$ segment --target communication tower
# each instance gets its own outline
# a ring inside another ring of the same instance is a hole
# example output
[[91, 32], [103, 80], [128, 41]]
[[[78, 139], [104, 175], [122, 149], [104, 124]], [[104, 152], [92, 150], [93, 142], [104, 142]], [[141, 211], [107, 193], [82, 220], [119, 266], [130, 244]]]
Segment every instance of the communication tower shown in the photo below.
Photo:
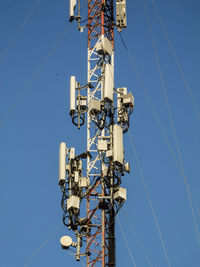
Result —
[[[127, 92], [127, 87], [115, 88], [114, 77], [114, 28], [116, 27], [118, 31], [122, 31], [126, 26], [126, 0], [88, 0], [88, 8], [87, 21], [85, 26], [81, 26], [81, 16], [80, 12], [81, 1], [69, 0], [69, 22], [77, 21], [79, 30], [82, 31], [87, 27], [88, 38], [87, 47], [88, 51], [87, 72], [87, 84], [83, 85], [77, 81], [75, 76], [71, 76], [69, 89], [70, 93], [70, 114], [73, 124], [79, 128], [85, 124], [87, 128], [87, 150], [81, 154], [77, 155], [73, 147], [69, 148], [63, 141], [60, 145], [59, 154], [59, 182], [62, 192], [62, 198], [61, 205], [64, 212], [63, 217], [63, 222], [68, 228], [74, 232], [75, 243], [70, 236], [63, 236], [60, 240], [62, 248], [65, 249], [72, 247], [76, 248], [76, 260], [79, 261], [82, 256], [86, 256], [87, 267], [94, 266], [116, 266], [115, 253], [115, 217], [126, 200], [126, 189], [120, 186], [125, 172], [130, 173], [129, 163], [125, 161], [124, 156], [123, 136], [129, 129], [129, 118], [134, 108], [134, 98], [132, 94]], [[83, 164], [87, 165], [86, 171], [83, 170]], [[114, 3], [116, 7], [114, 19]], [[81, 217], [85, 212], [85, 216]]]

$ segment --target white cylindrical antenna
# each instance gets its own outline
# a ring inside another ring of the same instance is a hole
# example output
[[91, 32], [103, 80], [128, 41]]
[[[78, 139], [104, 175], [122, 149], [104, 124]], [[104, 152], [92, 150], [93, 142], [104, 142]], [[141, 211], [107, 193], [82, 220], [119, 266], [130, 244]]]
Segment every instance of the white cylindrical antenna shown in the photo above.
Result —
[[75, 16], [74, 17], [74, 13], [76, 5], [76, 0], [69, 0], [69, 20], [70, 22], [73, 21]]
[[103, 93], [104, 99], [111, 101], [113, 101], [113, 97], [114, 81], [114, 70], [113, 66], [108, 63], [105, 66], [105, 72], [104, 76], [105, 74], [104, 81], [104, 95]]
[[114, 124], [113, 127], [113, 162], [118, 164], [123, 165], [124, 160], [124, 156], [123, 139], [123, 130], [121, 126], [116, 124]]
[[59, 184], [61, 185], [65, 182], [66, 178], [66, 143], [62, 142], [60, 145], [59, 150]]
[[76, 81], [75, 76], [71, 76], [70, 79], [70, 115], [73, 115], [75, 112], [75, 106], [76, 94], [75, 90], [76, 92]]

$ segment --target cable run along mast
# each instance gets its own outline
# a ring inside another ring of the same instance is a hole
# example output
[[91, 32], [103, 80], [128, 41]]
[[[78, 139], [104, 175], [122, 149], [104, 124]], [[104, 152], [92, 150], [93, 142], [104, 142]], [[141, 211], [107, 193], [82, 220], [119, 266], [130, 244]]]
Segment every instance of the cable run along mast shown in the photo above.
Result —
[[[126, 0], [88, 0], [88, 11], [87, 24], [81, 28], [80, 0], [78, 3], [78, 13], [76, 16], [76, 0], [69, 0], [69, 21], [78, 21], [78, 28], [81, 32], [86, 26], [88, 31], [88, 60], [87, 83], [85, 86], [76, 81], [76, 76], [71, 76], [70, 81], [70, 114], [73, 124], [79, 128], [84, 125], [85, 121], [87, 126], [87, 150], [77, 156], [74, 147], [68, 148], [65, 142], [60, 143], [59, 158], [59, 182], [62, 192], [62, 197], [61, 206], [64, 212], [63, 217], [63, 223], [71, 230], [75, 233], [76, 242], [73, 242], [71, 237], [67, 236], [63, 236], [60, 240], [63, 249], [76, 248], [76, 253], [75, 258], [79, 261], [82, 256], [86, 256], [87, 267], [94, 266], [116, 266], [115, 251], [115, 217], [118, 212], [126, 200], [126, 189], [121, 187], [122, 178], [125, 172], [130, 172], [129, 163], [125, 161], [124, 157], [123, 136], [128, 130], [129, 126], [129, 118], [134, 108], [134, 98], [132, 94], [127, 92], [127, 87], [115, 88], [114, 84], [114, 25], [120, 31], [126, 27]], [[114, 2], [116, 5], [116, 20], [114, 20]], [[87, 165], [87, 170], [84, 174], [83, 167], [83, 163]], [[85, 217], [80, 217], [84, 212], [83, 207], [86, 211]]]

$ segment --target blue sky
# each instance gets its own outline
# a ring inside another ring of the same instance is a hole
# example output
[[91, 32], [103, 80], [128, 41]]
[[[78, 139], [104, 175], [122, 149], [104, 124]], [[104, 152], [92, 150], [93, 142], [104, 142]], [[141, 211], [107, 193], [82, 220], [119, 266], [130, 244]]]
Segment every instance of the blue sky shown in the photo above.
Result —
[[[61, 223], [62, 219], [62, 211], [60, 207], [61, 194], [58, 184], [58, 150], [60, 142], [65, 141], [69, 147], [75, 146], [78, 153], [86, 150], [86, 130], [84, 126], [79, 132], [73, 125], [69, 116], [69, 77], [74, 74], [84, 84], [87, 78], [87, 36], [86, 31], [82, 34], [77, 31], [77, 26], [73, 23], [60, 42], [42, 65], [49, 52], [68, 26], [68, 1], [45, 1], [41, 0], [34, 12], [0, 62], [0, 88], [0, 117], [4, 122], [0, 127], [0, 208], [1, 212], [0, 229], [0, 267], [43, 266], [82, 266], [75, 259], [60, 248], [59, 239], [63, 234], [70, 234]], [[115, 38], [115, 87], [125, 86], [135, 95], [135, 110], [131, 120], [131, 134], [144, 177], [168, 255], [171, 266], [178, 267], [200, 267], [200, 246], [195, 229], [191, 209], [183, 180], [153, 114], [142, 87], [116, 31]], [[200, 144], [199, 139], [200, 129], [198, 117], [159, 23], [151, 1], [147, 1], [147, 6], [170, 105], [187, 180], [193, 199], [193, 207], [198, 229], [200, 232], [200, 201], [199, 158]], [[128, 200], [123, 207], [131, 224], [131, 228], [123, 212], [118, 215], [137, 266], [143, 267], [150, 266], [143, 253], [133, 232], [134, 229], [152, 265], [158, 267], [168, 266], [140, 175], [136, 159], [131, 147], [129, 138], [126, 134], [124, 138], [126, 159], [131, 163], [131, 174], [123, 177], [122, 185], [128, 189]], [[167, 31], [188, 83], [193, 97], [199, 110], [200, 96], [200, 55], [199, 51], [200, 43], [200, 3], [196, 0], [171, 0], [165, 1], [155, 0]], [[164, 130], [177, 159], [178, 156], [167, 109], [145, 16], [142, 0], [128, 1], [128, 28], [121, 33], [123, 37], [155, 109]], [[0, 55], [1, 56], [37, 1], [33, 0], [25, 1], [1, 0], [0, 30], [1, 34]], [[133, 264], [118, 224], [116, 232], [117, 242], [117, 266], [132, 266]], [[12, 112], [7, 115], [14, 106]], [[16, 102], [20, 95], [20, 100]]]

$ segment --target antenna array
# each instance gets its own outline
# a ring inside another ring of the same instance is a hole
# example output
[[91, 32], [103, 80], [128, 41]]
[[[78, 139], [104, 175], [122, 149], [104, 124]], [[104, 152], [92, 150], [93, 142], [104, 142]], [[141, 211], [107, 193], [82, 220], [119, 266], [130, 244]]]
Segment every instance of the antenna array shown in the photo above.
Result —
[[[126, 0], [116, 0], [116, 20], [114, 20], [114, 11], [113, 0], [88, 0], [88, 16], [86, 26], [80, 26], [81, 19], [80, 10], [80, 0], [78, 3], [78, 14], [75, 16], [76, 8], [76, 0], [70, 0], [69, 15], [69, 22], [77, 21], [78, 25], [78, 29], [82, 32], [84, 28], [88, 28], [88, 61], [87, 84], [83, 85], [77, 81], [75, 76], [71, 76], [70, 81], [70, 114], [73, 124], [79, 128], [86, 123], [87, 129], [87, 151], [78, 155], [75, 152], [75, 147], [68, 148], [65, 142], [60, 143], [59, 160], [59, 183], [62, 193], [62, 197], [61, 206], [63, 210], [63, 223], [71, 230], [75, 233], [76, 242], [73, 242], [71, 237], [67, 236], [63, 236], [60, 240], [63, 249], [67, 249], [72, 246], [76, 248], [76, 253], [75, 258], [79, 261], [81, 256], [85, 256], [87, 260], [87, 267], [94, 266], [115, 266], [115, 217], [126, 200], [126, 189], [120, 186], [125, 172], [130, 173], [130, 168], [129, 163], [125, 161], [124, 156], [123, 135], [128, 131], [130, 122], [129, 118], [134, 108], [134, 98], [132, 94], [127, 92], [127, 87], [115, 88], [114, 83], [114, 25], [121, 32], [126, 26]], [[83, 171], [83, 164], [87, 164], [87, 171]], [[86, 214], [82, 217], [85, 208]]]

